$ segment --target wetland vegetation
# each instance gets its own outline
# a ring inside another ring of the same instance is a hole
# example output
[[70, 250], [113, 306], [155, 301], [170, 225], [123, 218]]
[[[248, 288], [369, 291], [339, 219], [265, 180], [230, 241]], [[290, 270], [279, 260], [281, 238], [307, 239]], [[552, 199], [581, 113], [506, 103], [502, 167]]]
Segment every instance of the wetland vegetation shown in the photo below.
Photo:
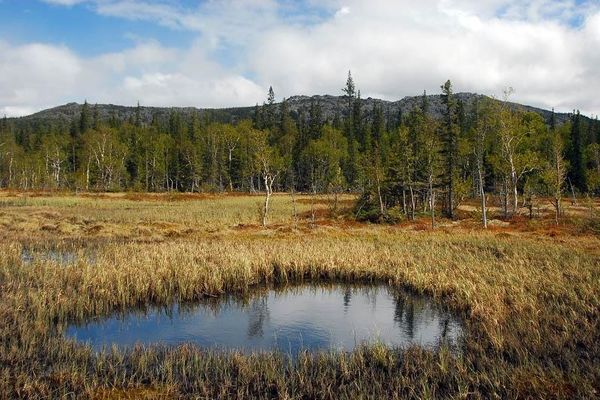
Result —
[[[340, 199], [345, 208], [333, 219], [327, 197], [273, 195], [270, 225], [262, 228], [257, 212], [258, 196], [229, 195], [127, 194], [82, 195], [4, 192], [0, 199], [1, 248], [0, 255], [0, 385], [3, 398], [370, 398], [524, 398], [594, 398], [599, 390], [600, 239], [590, 225], [586, 206], [567, 206], [565, 221], [556, 227], [551, 208], [534, 220], [523, 217], [500, 221], [502, 210], [491, 205], [489, 230], [481, 229], [476, 212], [467, 204], [460, 207], [457, 220], [441, 220], [434, 231], [425, 216], [390, 226], [353, 221], [354, 197], [345, 195]], [[294, 361], [277, 352], [225, 352], [193, 345], [138, 345], [99, 351], [63, 336], [69, 324], [81, 324], [131, 310], [202, 301], [229, 293], [249, 293], [259, 285], [317, 283], [383, 284], [430, 297], [465, 320], [459, 353], [447, 347], [394, 346], [370, 342], [348, 351], [300, 352]]]

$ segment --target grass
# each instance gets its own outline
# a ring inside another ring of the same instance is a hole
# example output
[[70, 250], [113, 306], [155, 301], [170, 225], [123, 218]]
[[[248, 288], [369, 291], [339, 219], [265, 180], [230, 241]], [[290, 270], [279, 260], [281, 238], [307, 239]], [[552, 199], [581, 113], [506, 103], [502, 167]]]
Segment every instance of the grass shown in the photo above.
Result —
[[[300, 216], [294, 221], [289, 197], [276, 196], [271, 224], [266, 230], [258, 226], [255, 197], [231, 196], [222, 197], [110, 195], [103, 197], [5, 195], [0, 204], [0, 398], [293, 398], [594, 398], [600, 396], [600, 239], [574, 222], [553, 228], [550, 217], [531, 223], [517, 218], [508, 224], [484, 232], [466, 215], [459, 223], [440, 221], [441, 229], [427, 230], [423, 222], [384, 226], [358, 224], [346, 219], [328, 219], [324, 201], [317, 202], [320, 218], [315, 227], [309, 222], [310, 198], [301, 197], [296, 206]], [[135, 306], [192, 300], [229, 291], [243, 291], [265, 282], [300, 282], [309, 280], [384, 282], [429, 294], [465, 316], [465, 347], [459, 357], [446, 350], [428, 351], [418, 348], [396, 349], [374, 344], [349, 353], [304, 354], [295, 364], [275, 353], [247, 355], [209, 351], [191, 346], [172, 348], [153, 346], [95, 354], [90, 348], [64, 339], [60, 330], [67, 322], [99, 317]], [[22, 259], [23, 248], [40, 253], [49, 250], [74, 253], [66, 263], [55, 257], [35, 257], [31, 263]]]

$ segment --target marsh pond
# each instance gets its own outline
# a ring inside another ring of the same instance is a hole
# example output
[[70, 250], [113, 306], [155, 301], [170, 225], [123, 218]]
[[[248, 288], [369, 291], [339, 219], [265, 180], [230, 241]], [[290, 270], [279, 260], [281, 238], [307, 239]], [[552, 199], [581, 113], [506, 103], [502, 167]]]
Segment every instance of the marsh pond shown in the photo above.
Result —
[[226, 295], [189, 304], [175, 303], [167, 307], [151, 307], [118, 314], [105, 318], [67, 327], [65, 333], [67, 337], [90, 345], [98, 351], [111, 346], [130, 347], [136, 344], [150, 345], [157, 344], [174, 346], [190, 342], [204, 348], [241, 351], [247, 353], [275, 350], [294, 356], [300, 351], [350, 351], [358, 345], [377, 342], [396, 347], [406, 347], [412, 345], [434, 348], [445, 342], [454, 351], [458, 348], [462, 330], [461, 319], [428, 297], [383, 285], [307, 284], [302, 286], [257, 288], [243, 295]]

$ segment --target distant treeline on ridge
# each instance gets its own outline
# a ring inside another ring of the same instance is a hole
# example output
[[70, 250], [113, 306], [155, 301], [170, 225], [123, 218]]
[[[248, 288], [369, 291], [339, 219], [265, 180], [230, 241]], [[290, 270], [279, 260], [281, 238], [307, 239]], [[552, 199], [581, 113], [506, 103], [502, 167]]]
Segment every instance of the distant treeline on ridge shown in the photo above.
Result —
[[320, 193], [358, 192], [362, 194], [362, 212], [366, 218], [383, 215], [396, 208], [408, 215], [435, 205], [436, 195], [448, 216], [452, 216], [458, 204], [468, 197], [480, 197], [487, 193], [498, 195], [507, 214], [517, 209], [519, 196], [547, 196], [559, 203], [562, 192], [599, 194], [600, 188], [600, 123], [575, 112], [559, 119], [553, 112], [545, 116], [508, 102], [508, 92], [502, 101], [476, 95], [467, 102], [455, 94], [449, 80], [441, 88], [441, 102], [431, 111], [431, 96], [422, 95], [408, 111], [397, 108], [393, 114], [378, 101], [362, 99], [349, 73], [342, 97], [343, 106], [325, 113], [321, 102], [312, 99], [306, 109], [290, 111], [289, 101], [276, 102], [272, 87], [265, 103], [237, 116], [234, 121], [225, 122], [215, 113], [184, 112], [175, 108], [167, 116], [146, 118], [140, 106], [126, 119], [100, 117], [97, 107], [86, 102], [70, 123], [19, 124], [17, 120], [0, 120], [0, 187], [27, 190], [144, 191], [152, 192], [173, 191], [263, 191], [266, 182], [272, 181], [275, 190]]

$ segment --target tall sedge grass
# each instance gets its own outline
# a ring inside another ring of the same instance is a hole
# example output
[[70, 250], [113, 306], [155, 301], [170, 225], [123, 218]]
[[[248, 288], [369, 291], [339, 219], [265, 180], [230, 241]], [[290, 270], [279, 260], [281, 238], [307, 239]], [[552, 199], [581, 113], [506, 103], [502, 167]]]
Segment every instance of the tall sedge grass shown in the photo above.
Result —
[[[595, 398], [600, 392], [600, 260], [595, 237], [538, 238], [534, 236], [476, 231], [409, 231], [392, 227], [364, 226], [290, 230], [282, 223], [268, 230], [230, 228], [229, 223], [238, 218], [229, 214], [217, 219], [218, 231], [149, 241], [107, 233], [104, 237], [57, 235], [53, 237], [41, 229], [27, 238], [14, 233], [0, 243], [0, 398], [288, 398]], [[463, 315], [466, 322], [464, 350], [457, 356], [447, 350], [393, 349], [380, 345], [364, 346], [350, 353], [304, 354], [295, 362], [273, 353], [250, 355], [207, 351], [190, 345], [176, 348], [153, 346], [94, 353], [90, 348], [64, 339], [61, 330], [68, 322], [101, 317], [136, 306], [193, 300], [230, 291], [244, 291], [264, 282], [295, 283], [308, 280], [385, 282], [431, 295]], [[120, 217], [120, 200], [102, 200], [107, 223], [126, 229], [139, 222], [132, 216]], [[67, 205], [37, 206], [36, 212], [61, 221], [88, 207], [77, 198], [73, 211]], [[48, 250], [75, 254], [65, 262], [62, 258], [36, 257]], [[161, 214], [147, 215], [151, 224], [164, 224]], [[174, 225], [187, 223], [170, 210]], [[34, 253], [32, 260], [22, 258], [23, 248]], [[23, 214], [9, 207], [10, 219]]]

